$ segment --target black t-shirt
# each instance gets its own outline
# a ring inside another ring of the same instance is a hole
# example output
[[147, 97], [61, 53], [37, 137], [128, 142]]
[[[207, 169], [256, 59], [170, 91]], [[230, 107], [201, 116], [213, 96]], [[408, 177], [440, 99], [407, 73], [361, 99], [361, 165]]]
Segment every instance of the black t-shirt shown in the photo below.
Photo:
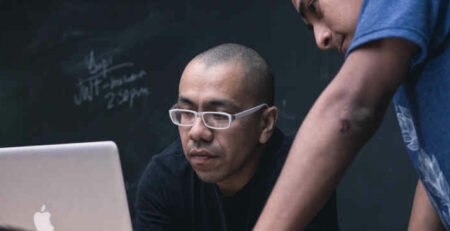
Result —
[[[248, 183], [239, 191], [229, 198], [223, 196], [216, 184], [203, 182], [197, 176], [184, 156], [180, 141], [178, 140], [169, 145], [162, 153], [155, 155], [146, 168], [139, 183], [135, 207], [136, 211], [134, 226], [136, 231], [157, 231], [161, 230], [168, 231], [191, 230], [200, 231], [228, 231], [251, 230], [255, 224], [274, 185], [282, 168], [291, 144], [292, 140], [285, 137], [280, 130], [276, 129], [269, 141], [254, 175]], [[335, 193], [325, 206], [316, 216], [306, 230], [322, 230], [331, 231], [338, 230]]]

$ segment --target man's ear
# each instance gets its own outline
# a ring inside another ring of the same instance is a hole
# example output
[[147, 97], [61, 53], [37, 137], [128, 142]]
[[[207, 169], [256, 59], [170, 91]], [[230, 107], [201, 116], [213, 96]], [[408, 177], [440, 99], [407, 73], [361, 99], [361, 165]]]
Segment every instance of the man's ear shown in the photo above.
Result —
[[259, 139], [259, 143], [263, 144], [267, 142], [271, 136], [275, 128], [276, 123], [278, 115], [278, 110], [275, 106], [271, 106], [263, 111], [261, 119], [261, 131]]

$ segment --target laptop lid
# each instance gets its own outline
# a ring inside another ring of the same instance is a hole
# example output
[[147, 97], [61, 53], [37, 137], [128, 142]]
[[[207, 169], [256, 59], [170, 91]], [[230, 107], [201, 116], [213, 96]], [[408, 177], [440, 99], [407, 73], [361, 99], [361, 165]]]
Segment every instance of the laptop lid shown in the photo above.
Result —
[[94, 230], [125, 231], [132, 230], [126, 195], [117, 147], [112, 141], [100, 142], [34, 146], [6, 148], [0, 148], [0, 225], [19, 228], [26, 230], [49, 231], [87, 231]]

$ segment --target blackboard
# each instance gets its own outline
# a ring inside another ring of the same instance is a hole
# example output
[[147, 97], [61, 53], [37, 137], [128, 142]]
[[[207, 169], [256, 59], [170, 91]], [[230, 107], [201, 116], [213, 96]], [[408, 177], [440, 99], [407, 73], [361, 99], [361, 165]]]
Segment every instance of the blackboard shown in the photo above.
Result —
[[[255, 0], [235, 0], [221, 1], [199, 0], [170, 1], [164, 0], [139, 1], [135, 0], [69, 1], [0, 1], [0, 147], [13, 146], [111, 140], [117, 143], [120, 151], [130, 208], [132, 215], [137, 182], [143, 169], [153, 155], [159, 152], [177, 136], [177, 130], [170, 122], [167, 111], [176, 100], [179, 77], [188, 61], [201, 51], [224, 42], [235, 42], [254, 48], [266, 58], [273, 68], [276, 78], [275, 104], [280, 110], [279, 126], [286, 134], [294, 134], [314, 101], [336, 73], [344, 59], [332, 51], [323, 52], [316, 48], [312, 32], [307, 30], [289, 1]], [[371, 141], [365, 146], [348, 171], [338, 189], [339, 222], [343, 230], [406, 230], [415, 184], [417, 179], [404, 148], [392, 108], [390, 108], [380, 129]]]

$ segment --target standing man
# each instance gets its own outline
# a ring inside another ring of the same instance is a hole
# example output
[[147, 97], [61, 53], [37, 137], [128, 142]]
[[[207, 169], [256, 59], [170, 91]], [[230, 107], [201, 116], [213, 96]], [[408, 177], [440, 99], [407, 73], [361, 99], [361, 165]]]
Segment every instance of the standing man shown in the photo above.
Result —
[[[144, 171], [138, 187], [136, 206], [135, 231], [181, 230], [212, 231], [228, 231], [251, 230], [256, 222], [280, 172], [292, 140], [287, 138], [275, 127], [278, 111], [273, 105], [273, 96], [274, 86], [272, 73], [267, 63], [256, 51], [237, 44], [224, 44], [208, 50], [195, 57], [186, 67], [180, 80], [178, 101], [169, 112], [172, 121], [178, 128], [180, 139], [155, 156]], [[323, 209], [309, 225], [307, 230], [338, 230], [335, 198], [334, 194]]]
[[321, 207], [334, 190], [344, 172], [360, 149], [373, 134], [378, 127], [391, 100], [393, 101], [404, 140], [413, 164], [420, 178], [417, 187], [409, 226], [409, 230], [441, 230], [450, 227], [450, 52], [449, 44], [450, 6], [449, 0], [292, 0], [294, 6], [308, 26], [313, 29], [317, 45], [321, 49], [336, 49], [347, 58], [338, 74], [315, 102], [299, 130], [279, 179], [254, 230], [302, 230], [308, 222]]

